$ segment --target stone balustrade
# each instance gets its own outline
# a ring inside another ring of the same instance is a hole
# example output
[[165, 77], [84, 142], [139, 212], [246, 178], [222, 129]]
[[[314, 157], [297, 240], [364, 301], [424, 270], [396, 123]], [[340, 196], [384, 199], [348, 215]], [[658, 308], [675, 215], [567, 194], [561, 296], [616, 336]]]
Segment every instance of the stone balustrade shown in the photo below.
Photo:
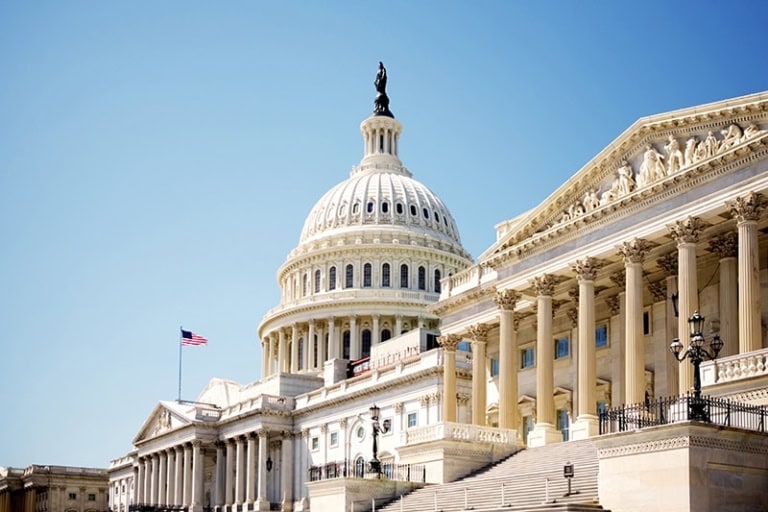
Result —
[[367, 288], [361, 289], [337, 290], [310, 295], [292, 300], [271, 309], [266, 313], [265, 318], [268, 318], [280, 312], [304, 305], [358, 299], [376, 299], [408, 301], [406, 300], [419, 301], [426, 303], [433, 303], [437, 301], [439, 297], [438, 293], [422, 291], [416, 291], [404, 289], [376, 290]]
[[428, 442], [445, 440], [502, 445], [514, 448], [517, 440], [517, 431], [510, 429], [502, 429], [463, 423], [441, 422], [435, 424], [409, 429], [402, 433], [402, 444], [407, 445], [413, 445]]
[[702, 363], [701, 368], [701, 372], [702, 386], [707, 386], [762, 376], [768, 375], [768, 349], [764, 349], [742, 354], [738, 354]]

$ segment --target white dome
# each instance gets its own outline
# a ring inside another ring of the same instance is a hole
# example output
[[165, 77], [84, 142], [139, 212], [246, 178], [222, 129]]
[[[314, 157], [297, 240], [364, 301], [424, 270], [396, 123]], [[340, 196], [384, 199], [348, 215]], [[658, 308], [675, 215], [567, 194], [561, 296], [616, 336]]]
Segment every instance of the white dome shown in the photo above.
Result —
[[460, 244], [459, 234], [453, 218], [443, 202], [423, 184], [411, 177], [409, 172], [403, 168], [387, 170], [378, 166], [369, 168], [355, 168], [350, 178], [336, 185], [317, 202], [306, 219], [300, 238], [300, 243], [312, 242], [328, 236], [334, 236], [347, 231], [357, 231], [368, 228], [380, 230], [387, 225], [397, 231], [429, 236], [438, 240]]

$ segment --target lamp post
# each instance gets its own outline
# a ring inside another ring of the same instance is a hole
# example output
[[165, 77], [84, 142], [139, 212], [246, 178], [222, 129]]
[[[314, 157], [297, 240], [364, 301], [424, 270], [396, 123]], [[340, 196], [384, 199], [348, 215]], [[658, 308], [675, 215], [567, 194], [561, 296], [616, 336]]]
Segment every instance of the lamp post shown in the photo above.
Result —
[[711, 353], [704, 347], [705, 339], [702, 333], [705, 318], [696, 311], [688, 320], [690, 332], [690, 342], [688, 347], [683, 353], [683, 345], [678, 338], [673, 339], [670, 350], [678, 361], [681, 362], [688, 358], [694, 366], [694, 392], [693, 399], [689, 406], [689, 420], [710, 421], [709, 415], [705, 409], [705, 404], [701, 399], [701, 388], [700, 363], [707, 360], [714, 360], [718, 355], [724, 344], [719, 335], [715, 335], [710, 342]]
[[377, 440], [380, 429], [379, 418], [380, 408], [374, 404], [369, 409], [372, 425], [372, 451], [373, 455], [369, 465], [370, 472], [380, 475], [381, 473], [381, 463], [378, 459], [377, 455], [378, 449]]

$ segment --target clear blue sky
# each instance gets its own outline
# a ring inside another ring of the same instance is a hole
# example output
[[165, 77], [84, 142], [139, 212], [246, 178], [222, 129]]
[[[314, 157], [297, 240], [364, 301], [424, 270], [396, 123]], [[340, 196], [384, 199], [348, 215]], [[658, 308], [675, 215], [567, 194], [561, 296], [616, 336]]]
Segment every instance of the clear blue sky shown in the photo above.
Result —
[[377, 61], [387, 64], [392, 111], [405, 126], [400, 153], [407, 167], [443, 199], [457, 220], [465, 247], [475, 256], [494, 241], [493, 225], [534, 206], [639, 117], [768, 89], [765, 32], [768, 2], [448, 2], [444, 1], [330, 2], [54, 2], [18, 0], [0, 4], [0, 465], [57, 464], [102, 466], [131, 449], [131, 441], [157, 400], [176, 398], [179, 324], [209, 337], [208, 347], [185, 349], [184, 397], [192, 400], [214, 375], [247, 383], [259, 379], [261, 353], [255, 329], [264, 313], [280, 301], [275, 272], [297, 241], [306, 214], [325, 191], [346, 177], [363, 152], [358, 125], [372, 110]]

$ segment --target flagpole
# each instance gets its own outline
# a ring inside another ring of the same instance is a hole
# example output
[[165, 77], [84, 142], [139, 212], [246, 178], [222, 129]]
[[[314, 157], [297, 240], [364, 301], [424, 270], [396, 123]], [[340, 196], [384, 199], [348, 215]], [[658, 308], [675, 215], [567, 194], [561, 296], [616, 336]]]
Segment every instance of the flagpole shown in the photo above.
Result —
[[181, 403], [181, 391], [182, 369], [182, 352], [183, 328], [184, 327], [180, 326], [179, 350], [179, 367], [178, 390], [178, 397], [177, 401]]

